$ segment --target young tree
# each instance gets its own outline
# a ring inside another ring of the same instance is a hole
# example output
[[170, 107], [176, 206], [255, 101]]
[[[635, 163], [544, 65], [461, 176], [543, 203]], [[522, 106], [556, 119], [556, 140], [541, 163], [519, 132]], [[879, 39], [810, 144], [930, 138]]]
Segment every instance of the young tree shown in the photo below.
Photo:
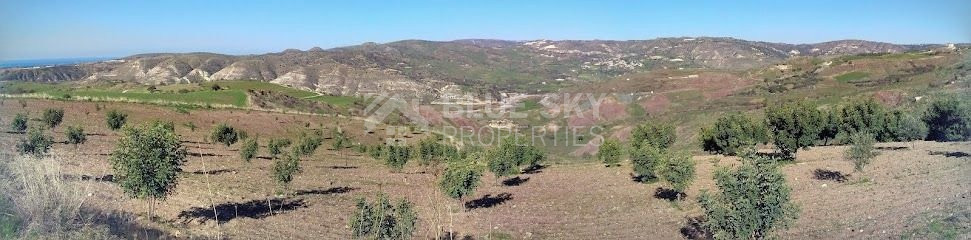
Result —
[[642, 125], [638, 126], [632, 130], [630, 139], [631, 149], [640, 149], [645, 144], [649, 144], [664, 149], [669, 148], [676, 141], [676, 134], [675, 127], [669, 123], [661, 123], [657, 121], [649, 121]]
[[23, 140], [22, 138], [17, 145], [17, 149], [19, 153], [24, 154], [28, 154], [36, 156], [40, 156], [47, 153], [53, 144], [53, 140], [51, 136], [44, 135], [43, 131], [39, 128], [31, 128]]
[[716, 120], [715, 124], [710, 128], [703, 128], [701, 132], [701, 140], [703, 149], [708, 152], [733, 156], [737, 154], [740, 148], [746, 146], [753, 146], [760, 143], [766, 143], [768, 140], [768, 135], [763, 123], [754, 120], [739, 113], [731, 113]]
[[688, 187], [689, 187], [695, 176], [695, 162], [686, 154], [669, 153], [662, 165], [659, 178], [666, 182], [676, 191], [683, 194]]
[[210, 135], [210, 141], [221, 143], [228, 147], [237, 142], [240, 138], [239, 133], [231, 126], [225, 123], [220, 123], [213, 129]]
[[638, 149], [632, 149], [630, 156], [631, 161], [636, 180], [642, 182], [650, 182], [656, 180], [657, 176], [656, 172], [660, 165], [666, 157], [665, 150], [660, 148], [657, 146], [649, 144], [644, 144]]
[[447, 196], [461, 201], [466, 196], [473, 195], [476, 188], [479, 186], [483, 170], [479, 162], [481, 158], [480, 154], [472, 154], [463, 160], [449, 162], [444, 173], [440, 178], [439, 183], [440, 190]]
[[620, 142], [614, 139], [605, 138], [602, 143], [599, 147], [597, 155], [599, 160], [608, 167], [615, 166], [619, 166], [621, 157], [623, 153]]
[[399, 200], [396, 205], [392, 205], [384, 193], [380, 193], [378, 198], [374, 203], [370, 203], [363, 198], [357, 198], [356, 210], [350, 219], [349, 224], [351, 228], [353, 238], [358, 239], [411, 239], [417, 223], [418, 218], [417, 214], [414, 210], [413, 204], [404, 199]]
[[258, 140], [257, 136], [252, 138], [249, 138], [244, 142], [240, 148], [239, 153], [240, 151], [240, 156], [244, 161], [248, 162], [255, 157], [259, 149]]
[[828, 145], [833, 143], [837, 138], [839, 134], [840, 125], [842, 124], [838, 109], [829, 109], [825, 110], [820, 110], [820, 118], [822, 121], [820, 125], [820, 131], [818, 139], [822, 141], [824, 145]]
[[295, 151], [302, 156], [309, 156], [313, 154], [316, 150], [318, 148], [322, 145], [323, 141], [323, 137], [316, 133], [302, 133], [297, 143], [294, 147]]
[[46, 109], [42, 116], [42, 120], [46, 125], [46, 127], [52, 129], [52, 130], [62, 122], [64, 114], [64, 110], [59, 108], [58, 109], [50, 108]]
[[454, 159], [458, 157], [458, 149], [453, 146], [439, 142], [440, 140], [436, 137], [430, 137], [419, 141], [417, 153], [419, 160], [419, 165], [428, 168], [436, 169], [434, 172], [437, 176], [439, 166], [450, 159]]
[[814, 141], [817, 139], [822, 128], [820, 123], [822, 122], [819, 112], [813, 105], [802, 101], [772, 105], [765, 109], [766, 124], [770, 132], [774, 133], [774, 143], [782, 155], [789, 159], [794, 159], [797, 151], [801, 148], [807, 148], [813, 145]]
[[154, 209], [155, 201], [163, 199], [175, 189], [179, 172], [186, 158], [187, 150], [181, 143], [179, 136], [168, 128], [160, 124], [149, 124], [135, 127], [127, 127], [123, 130], [123, 134], [109, 160], [113, 170], [116, 181], [128, 196], [140, 199], [149, 199], [150, 215], [154, 215]]
[[79, 126], [68, 126], [65, 132], [65, 133], [68, 143], [77, 145], [85, 143], [87, 139], [83, 127]]
[[923, 120], [927, 125], [929, 129], [927, 140], [946, 142], [947, 141], [963, 141], [971, 139], [971, 106], [967, 103], [959, 100], [954, 97], [946, 97], [934, 101], [929, 105]]
[[880, 133], [883, 130], [886, 116], [887, 114], [885, 108], [871, 98], [853, 101], [849, 105], [845, 106], [840, 109], [840, 121], [841, 119], [840, 132], [845, 138], [858, 132]]
[[302, 171], [299, 162], [299, 154], [294, 152], [285, 155], [282, 159], [278, 159], [274, 162], [272, 175], [273, 179], [277, 182], [280, 187], [280, 191], [288, 195], [289, 189], [289, 184], [293, 179], [294, 174]]
[[907, 141], [923, 139], [927, 136], [927, 126], [921, 121], [908, 112], [898, 110], [894, 110], [886, 115], [883, 125], [884, 128], [875, 136], [877, 140], [886, 142], [891, 141]]
[[851, 146], [844, 154], [845, 158], [851, 160], [854, 164], [854, 171], [858, 172], [862, 172], [865, 166], [869, 164], [872, 158], [878, 154], [874, 150], [874, 146], [875, 140], [873, 135], [865, 131], [853, 133], [850, 138]]
[[385, 160], [385, 164], [394, 172], [399, 172], [405, 165], [411, 157], [411, 149], [409, 146], [392, 144], [385, 147], [386, 150], [384, 154]]
[[270, 157], [275, 159], [277, 155], [281, 154], [284, 150], [284, 148], [288, 147], [291, 143], [292, 142], [288, 139], [282, 138], [280, 139], [270, 139], [267, 144], [267, 151], [272, 156]]
[[27, 115], [22, 113], [17, 113], [11, 123], [11, 130], [14, 132], [22, 133], [26, 131], [28, 127], [28, 119]]
[[698, 200], [703, 210], [706, 220], [704, 227], [713, 234], [715, 239], [767, 239], [773, 230], [786, 227], [798, 214], [798, 208], [790, 200], [791, 189], [787, 186], [783, 175], [777, 168], [777, 161], [750, 154], [743, 157], [743, 164], [735, 170], [724, 168], [717, 170], [715, 174], [716, 185], [720, 191], [715, 193], [711, 193], [703, 190]]
[[121, 128], [126, 122], [128, 117], [128, 114], [120, 112], [116, 110], [112, 110], [106, 113], [106, 122], [109, 129], [113, 130], [117, 130]]

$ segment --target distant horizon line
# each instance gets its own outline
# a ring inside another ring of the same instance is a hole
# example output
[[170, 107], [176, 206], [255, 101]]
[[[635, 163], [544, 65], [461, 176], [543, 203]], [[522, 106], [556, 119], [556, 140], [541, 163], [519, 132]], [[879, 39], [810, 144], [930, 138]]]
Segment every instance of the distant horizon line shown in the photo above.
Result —
[[318, 46], [309, 47], [305, 49], [293, 48], [287, 48], [277, 51], [267, 51], [247, 53], [233, 53], [213, 51], [149, 51], [118, 56], [107, 56], [109, 55], [95, 56], [59, 57], [37, 58], [22, 58], [4, 59], [0, 58], [0, 62], [32, 61], [43, 60], [80, 60], [103, 59], [108, 60], [125, 58], [137, 55], [164, 54], [182, 54], [205, 53], [235, 56], [259, 55], [275, 53], [280, 53], [289, 50], [294, 50], [307, 51], [314, 48], [320, 48], [324, 50], [331, 50], [368, 44], [387, 44], [408, 41], [447, 42], [474, 40], [507, 41], [510, 42], [549, 41], [612, 41], [616, 42], [633, 41], [646, 41], [664, 39], [692, 38], [727, 39], [732, 39], [745, 41], [796, 45], [808, 45], [842, 41], [859, 41], [891, 44], [898, 45], [945, 45], [949, 44], [962, 45], [971, 45], [971, 42], [918, 43], [901, 43], [850, 38], [807, 43], [795, 43], [759, 40], [751, 40], [742, 38], [734, 37], [702, 36], [681, 36], [679, 37], [659, 37], [647, 39], [550, 39], [543, 38], [514, 40], [510, 39], [486, 38], [461, 38], [446, 40], [410, 39], [404, 39], [382, 42], [367, 41], [356, 44], [336, 46], [326, 48]]

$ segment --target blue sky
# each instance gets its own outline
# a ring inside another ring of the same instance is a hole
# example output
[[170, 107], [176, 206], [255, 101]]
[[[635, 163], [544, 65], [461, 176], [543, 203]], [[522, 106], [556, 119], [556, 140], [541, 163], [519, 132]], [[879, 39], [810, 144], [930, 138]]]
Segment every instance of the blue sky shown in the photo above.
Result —
[[184, 52], [201, 51], [237, 54], [276, 52], [289, 48], [305, 49], [315, 46], [327, 48], [371, 42], [386, 42], [407, 39], [450, 40], [468, 38], [489, 38], [515, 40], [544, 39], [603, 39], [622, 40], [688, 36], [722, 36], [753, 40], [794, 43], [809, 43], [843, 39], [859, 39], [903, 43], [928, 43], [971, 42], [971, 1], [962, 0], [920, 1], [684, 1], [308, 1], [212, 1], [166, 0], [96, 1], [0, 0], [0, 60], [73, 57], [120, 56], [149, 52]]

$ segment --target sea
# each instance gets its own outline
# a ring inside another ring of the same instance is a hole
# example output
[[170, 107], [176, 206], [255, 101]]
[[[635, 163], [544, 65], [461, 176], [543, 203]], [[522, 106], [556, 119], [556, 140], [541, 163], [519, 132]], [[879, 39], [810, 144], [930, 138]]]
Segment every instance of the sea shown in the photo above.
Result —
[[33, 59], [11, 60], [0, 60], [0, 68], [18, 68], [37, 67], [41, 67], [61, 65], [69, 65], [83, 63], [104, 61], [106, 60], [117, 59], [110, 57], [83, 57], [81, 58], [63, 58], [41, 59]]

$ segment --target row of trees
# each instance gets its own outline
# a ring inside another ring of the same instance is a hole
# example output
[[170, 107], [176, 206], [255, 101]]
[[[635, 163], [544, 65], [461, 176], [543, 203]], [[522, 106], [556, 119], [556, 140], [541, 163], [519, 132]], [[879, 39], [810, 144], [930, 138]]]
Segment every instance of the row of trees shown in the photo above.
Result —
[[651, 182], [662, 180], [681, 196], [694, 179], [695, 173], [695, 164], [687, 153], [670, 150], [671, 146], [675, 143], [676, 137], [675, 127], [671, 124], [650, 122], [633, 128], [631, 135], [629, 147], [626, 152], [621, 143], [614, 139], [604, 139], [603, 143], [599, 146], [598, 157], [607, 167], [618, 166], [625, 153], [629, 155], [635, 177], [639, 182]]

